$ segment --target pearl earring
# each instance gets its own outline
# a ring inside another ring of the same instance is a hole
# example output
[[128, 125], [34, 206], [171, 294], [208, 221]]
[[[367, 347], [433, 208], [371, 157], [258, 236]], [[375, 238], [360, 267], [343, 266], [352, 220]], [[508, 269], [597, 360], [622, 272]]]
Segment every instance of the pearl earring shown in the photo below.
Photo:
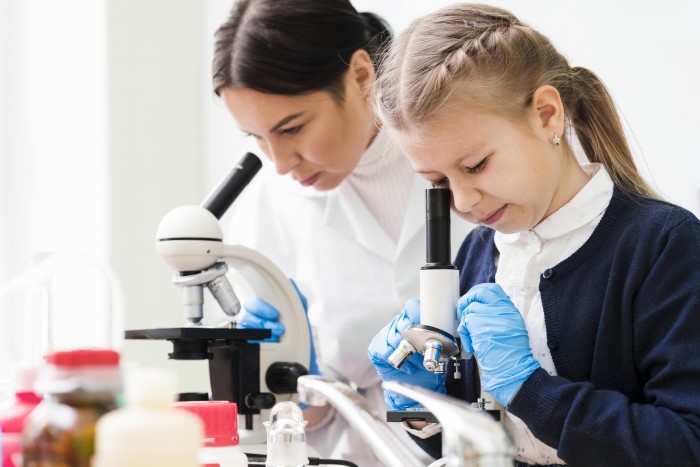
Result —
[[555, 132], [553, 135], [552, 142], [555, 146], [559, 146], [560, 144], [560, 138]]

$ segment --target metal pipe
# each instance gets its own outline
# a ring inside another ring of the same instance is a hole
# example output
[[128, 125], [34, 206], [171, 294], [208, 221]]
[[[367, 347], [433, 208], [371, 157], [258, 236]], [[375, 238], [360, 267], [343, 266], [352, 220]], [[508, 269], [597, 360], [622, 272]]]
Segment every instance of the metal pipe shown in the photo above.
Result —
[[312, 375], [298, 377], [297, 388], [300, 401], [315, 405], [323, 405], [329, 402], [363, 437], [383, 464], [389, 466], [417, 467], [425, 465], [419, 459], [411, 454], [408, 448], [404, 443], [382, 418], [375, 413], [364, 398], [346, 384], [325, 377]]
[[384, 382], [383, 386], [385, 390], [401, 394], [412, 399], [421, 404], [436, 416], [442, 426], [443, 456], [447, 457], [447, 467], [463, 466], [478, 467], [513, 467], [513, 449], [510, 439], [502, 426], [487, 414], [478, 410], [455, 398], [436, 393], [419, 387], [395, 382]]

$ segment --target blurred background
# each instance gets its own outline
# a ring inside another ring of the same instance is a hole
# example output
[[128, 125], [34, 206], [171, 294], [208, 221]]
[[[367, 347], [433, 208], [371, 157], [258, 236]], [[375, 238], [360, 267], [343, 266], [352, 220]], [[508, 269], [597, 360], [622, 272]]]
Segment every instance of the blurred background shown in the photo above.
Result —
[[[171, 365], [166, 359], [169, 344], [162, 342], [119, 342], [120, 330], [183, 325], [178, 289], [171, 283], [172, 273], [155, 253], [155, 234], [159, 221], [170, 209], [183, 204], [199, 204], [245, 150], [255, 150], [254, 142], [244, 138], [211, 90], [210, 69], [214, 32], [231, 8], [231, 0], [0, 0], [0, 284], [15, 284], [0, 290], [0, 351], [0, 376], [12, 364], [41, 352], [34, 342], [50, 338], [54, 347], [108, 345], [111, 341], [122, 347], [125, 359], [147, 365]], [[645, 176], [666, 199], [700, 215], [700, 165], [696, 141], [700, 125], [700, 34], [696, 19], [700, 14], [700, 3], [692, 0], [642, 1], [511, 0], [486, 2], [507, 8], [549, 37], [574, 65], [586, 66], [599, 74], [609, 87], [624, 118], [637, 163]], [[412, 19], [454, 1], [430, 0], [355, 0], [357, 10], [380, 13], [399, 33]], [[206, 365], [177, 363], [183, 390], [205, 390]], [[50, 304], [53, 321], [41, 320]], [[245, 228], [245, 219], [236, 219], [235, 228]]]

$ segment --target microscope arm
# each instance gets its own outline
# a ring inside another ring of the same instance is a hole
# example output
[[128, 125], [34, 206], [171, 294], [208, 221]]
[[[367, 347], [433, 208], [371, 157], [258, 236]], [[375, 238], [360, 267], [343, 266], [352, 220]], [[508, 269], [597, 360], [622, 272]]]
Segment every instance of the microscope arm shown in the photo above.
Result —
[[[280, 321], [285, 327], [286, 331], [281, 337], [279, 343], [261, 344], [261, 369], [266, 368], [274, 362], [283, 361], [300, 363], [308, 369], [310, 361], [310, 337], [308, 321], [298, 294], [289, 280], [278, 267], [263, 255], [252, 249], [238, 245], [224, 245], [221, 257], [230, 267], [230, 274], [234, 277], [232, 281], [240, 296], [257, 296], [263, 299], [280, 311]], [[266, 390], [267, 386], [262, 380], [261, 387]]]

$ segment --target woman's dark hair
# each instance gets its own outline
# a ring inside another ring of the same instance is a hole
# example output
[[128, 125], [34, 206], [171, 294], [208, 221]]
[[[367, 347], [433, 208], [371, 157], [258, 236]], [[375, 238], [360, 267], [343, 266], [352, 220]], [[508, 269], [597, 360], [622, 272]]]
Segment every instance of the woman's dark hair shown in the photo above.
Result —
[[316, 91], [328, 91], [338, 100], [343, 100], [343, 79], [353, 53], [360, 49], [366, 49], [377, 69], [381, 49], [390, 42], [391, 34], [388, 24], [380, 17], [372, 13], [358, 13], [348, 0], [237, 0], [234, 4], [228, 20], [217, 30], [213, 63], [213, 87], [217, 96], [223, 88], [247, 88], [266, 93], [292, 95], [299, 95]]

